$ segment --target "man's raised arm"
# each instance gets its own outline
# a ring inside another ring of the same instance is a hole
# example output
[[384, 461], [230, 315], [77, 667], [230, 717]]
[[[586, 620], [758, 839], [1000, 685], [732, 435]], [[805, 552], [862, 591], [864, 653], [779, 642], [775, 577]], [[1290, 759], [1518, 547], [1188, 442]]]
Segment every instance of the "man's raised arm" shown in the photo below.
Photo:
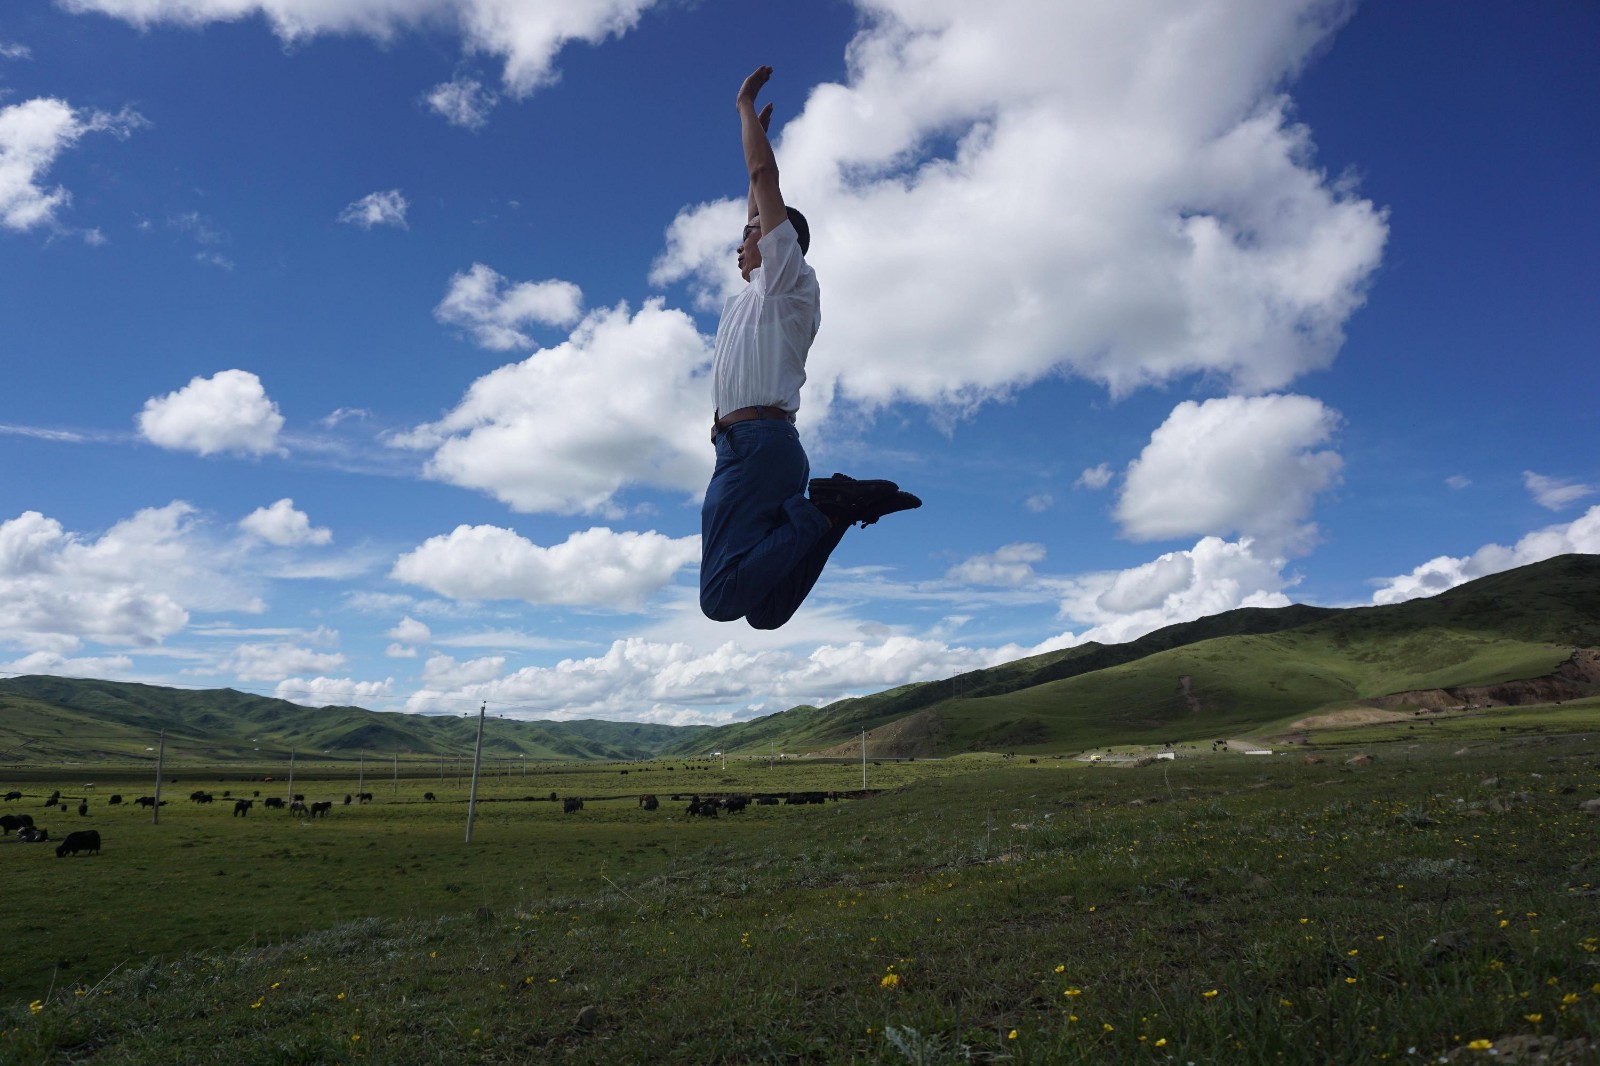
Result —
[[786, 219], [787, 213], [779, 187], [778, 170], [767, 132], [773, 105], [767, 104], [758, 114], [755, 102], [760, 90], [774, 72], [770, 66], [761, 66], [745, 79], [739, 91], [736, 103], [740, 119], [742, 145], [750, 180], [747, 219], [760, 215], [762, 235], [769, 232]]

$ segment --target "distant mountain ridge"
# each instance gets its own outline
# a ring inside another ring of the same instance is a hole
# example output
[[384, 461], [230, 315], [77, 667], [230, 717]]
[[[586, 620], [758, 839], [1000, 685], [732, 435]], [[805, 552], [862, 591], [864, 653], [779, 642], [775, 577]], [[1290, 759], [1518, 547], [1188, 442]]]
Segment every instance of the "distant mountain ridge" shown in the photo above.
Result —
[[[525, 722], [488, 718], [484, 753], [490, 758], [633, 760], [701, 755], [711, 750], [752, 754], [826, 752], [867, 738], [884, 755], [927, 756], [978, 750], [1073, 750], [1104, 743], [1178, 740], [1256, 730], [1327, 708], [1438, 704], [1468, 692], [1579, 692], [1594, 672], [1563, 665], [1593, 662], [1575, 652], [1600, 647], [1600, 555], [1566, 555], [1469, 582], [1436, 596], [1386, 606], [1242, 608], [1161, 629], [1117, 646], [1091, 643], [819, 707], [803, 706], [729, 726], [667, 726], [615, 721]], [[121, 682], [31, 676], [0, 680], [0, 760], [142, 754], [154, 734], [165, 730], [169, 744], [215, 759], [250, 759], [261, 749], [307, 753], [457, 755], [473, 749], [477, 715], [426, 716], [341, 707], [314, 708], [228, 689], [192, 691]]]
[[[164, 731], [170, 748], [188, 755], [223, 760], [259, 759], [262, 751], [353, 756], [359, 753], [452, 756], [471, 752], [476, 740], [477, 714], [434, 716], [372, 711], [357, 707], [311, 707], [229, 689], [183, 690], [133, 683], [33, 675], [0, 680], [0, 760], [16, 761], [44, 756], [118, 757], [143, 751]], [[709, 729], [599, 720], [526, 722], [490, 717], [485, 720], [484, 753], [487, 758], [632, 761], [654, 757], [661, 749]]]

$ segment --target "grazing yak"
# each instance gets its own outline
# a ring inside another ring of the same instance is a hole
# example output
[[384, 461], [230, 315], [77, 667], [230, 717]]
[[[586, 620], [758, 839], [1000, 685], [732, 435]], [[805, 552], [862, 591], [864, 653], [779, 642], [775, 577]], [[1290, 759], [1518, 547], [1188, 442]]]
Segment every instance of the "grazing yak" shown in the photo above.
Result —
[[[156, 799], [152, 796], [144, 796], [137, 799], [135, 803], [141, 807], [146, 808], [150, 808], [156, 806]], [[160, 805], [164, 806], [168, 804], [168, 800], [161, 800]]]
[[100, 834], [94, 830], [84, 830], [69, 833], [56, 850], [57, 857], [63, 857], [69, 854], [76, 855], [80, 852], [85, 852], [98, 854], [101, 846]]
[[86, 799], [81, 799], [78, 808], [78, 812], [80, 816], [87, 816], [89, 808]]
[[4, 802], [9, 802], [21, 799], [23, 795], [20, 791], [12, 790], [4, 794]]
[[320, 802], [315, 802], [310, 805], [310, 814], [313, 818], [318, 817], [324, 817], [330, 812], [333, 805], [331, 801], [324, 801]]
[[49, 838], [48, 830], [29, 826], [18, 830], [18, 839], [22, 842], [46, 842]]
[[285, 806], [285, 801], [280, 797], [269, 797], [264, 800], [264, 806], [269, 809], [283, 809]]
[[304, 814], [308, 811], [306, 805], [302, 799], [296, 798], [288, 807], [290, 814]]
[[584, 805], [582, 798], [568, 797], [563, 802], [563, 809], [564, 813], [569, 814], [583, 809]]
[[638, 806], [648, 811], [653, 811], [659, 809], [659, 801], [657, 796], [653, 794], [639, 795], [638, 802]]
[[434, 801], [436, 797], [434, 793], [430, 791], [425, 792], [423, 798], [427, 801]]
[[236, 817], [247, 816], [249, 811], [253, 805], [253, 801], [246, 799], [239, 799], [235, 801], [233, 815]]
[[26, 828], [32, 828], [34, 823], [31, 815], [23, 814], [17, 815], [5, 814], [0, 816], [0, 836], [7, 835], [14, 830], [20, 830]]
[[692, 798], [687, 808], [687, 814], [691, 816], [700, 816], [714, 818], [718, 816], [718, 809], [722, 802], [714, 797], [709, 797], [703, 800], [697, 793]]
[[108, 800], [108, 805], [122, 805], [122, 796], [119, 794], [112, 794]]

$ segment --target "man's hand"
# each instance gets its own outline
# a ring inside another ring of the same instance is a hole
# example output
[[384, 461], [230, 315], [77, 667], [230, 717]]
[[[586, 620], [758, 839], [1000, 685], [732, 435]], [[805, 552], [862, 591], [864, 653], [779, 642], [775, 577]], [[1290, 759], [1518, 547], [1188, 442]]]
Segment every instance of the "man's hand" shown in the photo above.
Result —
[[773, 111], [773, 105], [770, 101], [764, 107], [757, 116], [763, 131], [770, 131], [770, 122]]
[[761, 89], [771, 77], [774, 69], [770, 66], [764, 65], [759, 67], [746, 78], [741, 86], [736, 101], [736, 107], [741, 109], [748, 105], [754, 111], [756, 99]]

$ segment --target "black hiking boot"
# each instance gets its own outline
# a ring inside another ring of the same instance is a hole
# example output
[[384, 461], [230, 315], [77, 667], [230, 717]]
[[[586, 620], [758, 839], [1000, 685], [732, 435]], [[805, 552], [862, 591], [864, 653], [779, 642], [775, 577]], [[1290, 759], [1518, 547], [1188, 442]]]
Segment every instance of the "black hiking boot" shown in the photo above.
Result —
[[809, 483], [810, 500], [835, 523], [871, 525], [887, 514], [918, 507], [922, 504], [916, 496], [900, 491], [896, 483], [886, 480], [858, 480], [836, 472], [832, 477], [812, 479]]

